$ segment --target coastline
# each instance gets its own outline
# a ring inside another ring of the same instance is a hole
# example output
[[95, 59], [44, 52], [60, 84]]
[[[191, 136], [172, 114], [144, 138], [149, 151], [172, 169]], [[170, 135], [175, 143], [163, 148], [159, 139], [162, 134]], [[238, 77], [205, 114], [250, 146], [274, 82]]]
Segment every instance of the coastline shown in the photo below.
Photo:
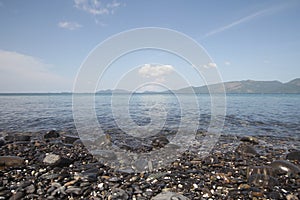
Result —
[[99, 162], [89, 153], [76, 136], [56, 131], [51, 131], [45, 134], [37, 133], [31, 133], [15, 134], [1, 133], [0, 146], [1, 181], [0, 190], [0, 197], [9, 199], [78, 199], [82, 198], [97, 199], [154, 199], [171, 199], [171, 196], [181, 199], [296, 199], [300, 197], [300, 156], [299, 147], [294, 147], [290, 145], [300, 143], [291, 138], [271, 136], [249, 136], [237, 137], [226, 135], [222, 135], [209, 156], [202, 160], [192, 152], [186, 152], [166, 168], [143, 173], [132, 173], [118, 172]]

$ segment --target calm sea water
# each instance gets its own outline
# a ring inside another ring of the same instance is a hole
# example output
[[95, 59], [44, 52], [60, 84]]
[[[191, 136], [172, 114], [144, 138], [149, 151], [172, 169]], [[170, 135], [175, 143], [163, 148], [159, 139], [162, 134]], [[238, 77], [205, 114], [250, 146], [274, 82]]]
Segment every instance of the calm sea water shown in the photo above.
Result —
[[[197, 106], [194, 101], [195, 97], [191, 95], [181, 95], [180, 100], [173, 95], [163, 94], [137, 94], [132, 96], [125, 106], [122, 95], [115, 96], [112, 104], [111, 101], [111, 95], [95, 95], [95, 104], [96, 114], [99, 122], [104, 129], [113, 129], [117, 125], [114, 121], [115, 117], [125, 116], [124, 109], [128, 104], [129, 112], [129, 118], [134, 122], [136, 126], [146, 126], [156, 121], [163, 122], [164, 129], [176, 129], [178, 126], [195, 120], [199, 121], [199, 129], [207, 130], [211, 117], [211, 99], [209, 95], [200, 95], [196, 96]], [[267, 135], [300, 137], [300, 95], [274, 94], [230, 94], [226, 96], [226, 112], [225, 123], [221, 133], [225, 134], [254, 135]], [[28, 132], [47, 131], [53, 129], [65, 131], [76, 132], [73, 118], [72, 107], [72, 95], [68, 94], [11, 94], [7, 95], [2, 94], [0, 97], [0, 131], [15, 132]], [[80, 97], [83, 104], [88, 95], [83, 95]], [[128, 123], [129, 128], [135, 129], [133, 125]], [[126, 122], [122, 126], [126, 129]], [[187, 124], [186, 129], [188, 130], [190, 126]], [[184, 115], [184, 121], [182, 121]]]

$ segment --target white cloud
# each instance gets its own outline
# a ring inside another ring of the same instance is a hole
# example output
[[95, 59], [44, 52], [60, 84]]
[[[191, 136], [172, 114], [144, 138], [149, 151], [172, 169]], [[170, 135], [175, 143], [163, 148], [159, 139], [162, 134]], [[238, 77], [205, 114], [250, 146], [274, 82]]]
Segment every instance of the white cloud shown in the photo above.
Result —
[[54, 73], [48, 70], [53, 66], [44, 63], [44, 62], [37, 58], [15, 52], [0, 50], [0, 92], [37, 92], [60, 91], [71, 91], [72, 81], [65, 78]]
[[229, 61], [225, 61], [225, 63], [224, 64], [228, 66], [232, 65], [231, 64], [231, 62]]
[[[140, 68], [138, 72], [141, 76], [149, 78], [150, 77], [155, 77], [159, 80], [158, 78], [161, 78], [164, 76], [169, 74], [173, 72], [174, 70], [173, 66], [169, 65], [157, 65], [145, 64], [144, 66]], [[161, 80], [163, 79], [159, 79]]]
[[70, 30], [74, 30], [78, 29], [82, 27], [82, 25], [77, 23], [78, 22], [74, 22], [62, 21], [63, 22], [59, 22], [58, 25], [61, 29], [62, 28]]
[[215, 63], [209, 62], [211, 63], [209, 63], [205, 65], [202, 66], [205, 68], [213, 68], [217, 67], [217, 64]]
[[94, 15], [99, 15], [114, 14], [115, 10], [116, 9], [122, 5], [120, 2], [114, 1], [111, 3], [105, 4], [99, 0], [74, 0], [75, 5], [74, 5], [75, 7], [88, 13]]

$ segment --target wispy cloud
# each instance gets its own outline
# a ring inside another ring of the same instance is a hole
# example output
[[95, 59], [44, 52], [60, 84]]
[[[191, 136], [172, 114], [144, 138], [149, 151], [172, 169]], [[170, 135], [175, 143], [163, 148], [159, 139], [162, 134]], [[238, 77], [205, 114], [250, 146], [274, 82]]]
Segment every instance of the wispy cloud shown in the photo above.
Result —
[[38, 58], [30, 56], [15, 52], [0, 50], [0, 92], [37, 92], [60, 91], [64, 90], [66, 91], [70, 91], [72, 85], [72, 81], [68, 80], [61, 76], [50, 71], [53, 66], [46, 64]]
[[231, 28], [242, 24], [250, 21], [257, 18], [261, 17], [265, 15], [270, 14], [283, 9], [287, 7], [287, 5], [285, 4], [278, 6], [272, 6], [274, 7], [264, 9], [251, 14], [247, 16], [241, 18], [235, 21], [223, 26], [209, 32], [205, 34], [203, 38], [205, 38], [222, 32], [227, 30]]
[[230, 61], [226, 61], [223, 63], [227, 66], [230, 66], [231, 64], [231, 62]]
[[61, 29], [62, 28], [70, 30], [74, 30], [78, 29], [82, 27], [82, 25], [76, 22], [62, 21], [58, 23], [58, 25]]
[[120, 2], [116, 1], [115, 0], [110, 3], [108, 3], [106, 4], [99, 0], [74, 0], [74, 6], [78, 9], [82, 10], [90, 14], [95, 15], [103, 15], [114, 14], [115, 10], [122, 5]]

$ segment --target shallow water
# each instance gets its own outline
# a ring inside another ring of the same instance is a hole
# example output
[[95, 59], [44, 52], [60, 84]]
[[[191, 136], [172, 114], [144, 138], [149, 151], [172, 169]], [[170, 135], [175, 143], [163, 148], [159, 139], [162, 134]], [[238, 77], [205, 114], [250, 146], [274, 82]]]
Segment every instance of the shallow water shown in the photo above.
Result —
[[[117, 119], [117, 123], [121, 129], [133, 131], [141, 127], [146, 127], [146, 130], [157, 131], [157, 129], [170, 130], [176, 130], [181, 126], [187, 131], [194, 131], [195, 123], [199, 122], [198, 129], [207, 130], [211, 119], [211, 99], [209, 95], [203, 94], [196, 96], [188, 94], [182, 94], [177, 96], [166, 94], [135, 94], [128, 100], [122, 95], [114, 95], [112, 102], [110, 95], [97, 94], [95, 97], [95, 107], [97, 118], [103, 129], [111, 129], [117, 127], [114, 119]], [[226, 114], [224, 128], [220, 131], [224, 134], [251, 135], [268, 135], [284, 137], [300, 137], [300, 95], [292, 94], [228, 94], [226, 97]], [[76, 132], [73, 118], [72, 107], [72, 94], [0, 94], [0, 131], [15, 132], [30, 132], [45, 131], [53, 129], [67, 131]], [[80, 98], [84, 105], [85, 100], [90, 95], [82, 95]]]

